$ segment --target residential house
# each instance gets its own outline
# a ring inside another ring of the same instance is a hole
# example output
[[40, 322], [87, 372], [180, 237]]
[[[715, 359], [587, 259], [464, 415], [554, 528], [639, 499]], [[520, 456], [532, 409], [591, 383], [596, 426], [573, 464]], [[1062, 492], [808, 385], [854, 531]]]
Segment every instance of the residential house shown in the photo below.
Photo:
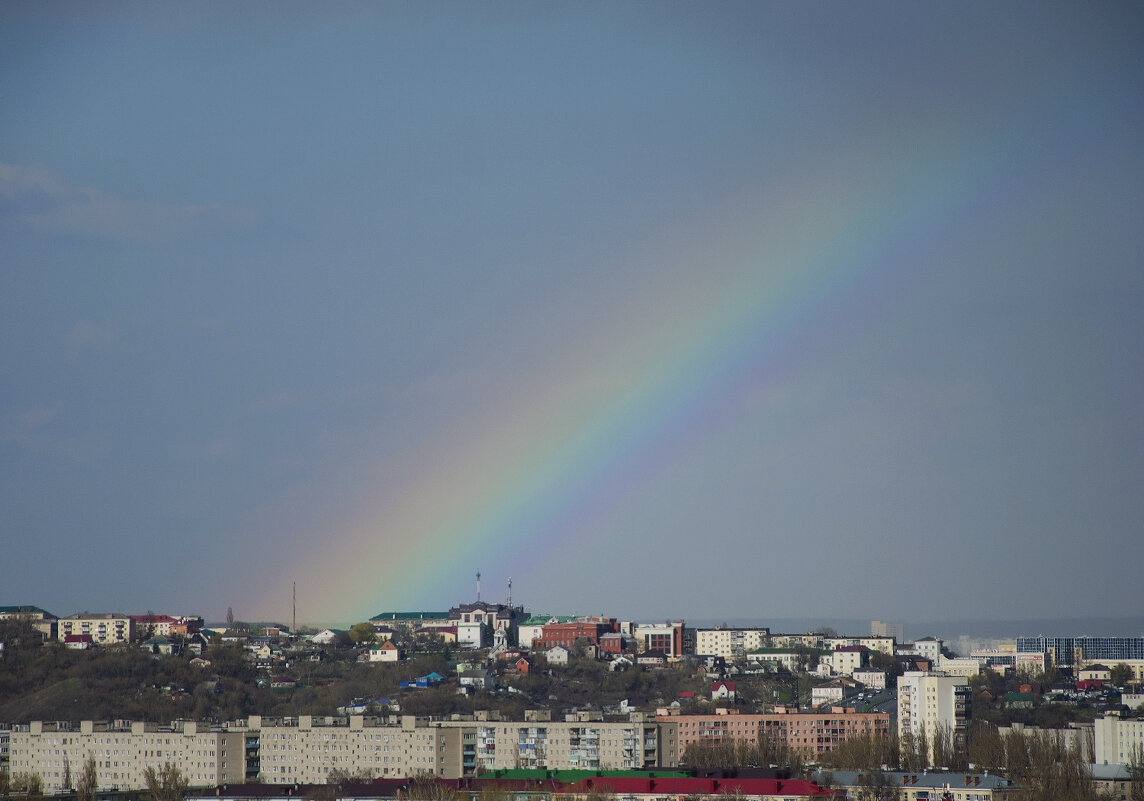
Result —
[[400, 651], [397, 645], [391, 640], [387, 639], [380, 643], [377, 643], [370, 646], [367, 653], [367, 661], [372, 662], [387, 662], [391, 663], [399, 661], [401, 657]]
[[722, 700], [727, 700], [734, 702], [736, 698], [736, 683], [732, 681], [727, 681], [717, 680], [712, 683], [711, 688], [711, 698], [713, 701]]
[[564, 665], [568, 664], [569, 658], [571, 653], [570, 649], [562, 645], [556, 645], [545, 650], [544, 654], [547, 661], [551, 664], [557, 664]]

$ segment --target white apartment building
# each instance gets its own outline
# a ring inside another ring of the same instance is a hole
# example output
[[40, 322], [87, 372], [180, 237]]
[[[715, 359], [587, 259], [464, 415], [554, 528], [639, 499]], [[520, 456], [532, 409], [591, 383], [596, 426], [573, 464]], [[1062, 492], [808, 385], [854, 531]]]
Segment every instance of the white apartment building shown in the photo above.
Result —
[[1106, 715], [1094, 721], [1094, 760], [1096, 764], [1130, 764], [1135, 758], [1144, 760], [1144, 719], [1125, 719], [1115, 715]]
[[74, 614], [57, 620], [57, 638], [64, 642], [69, 635], [90, 635], [93, 642], [100, 645], [125, 644], [130, 642], [134, 631], [133, 621], [129, 616], [115, 613], [83, 613]]
[[826, 660], [829, 664], [832, 672], [836, 675], [851, 675], [862, 668], [866, 661], [868, 652], [859, 646], [841, 646], [830, 652]]
[[905, 646], [899, 651], [902, 653], [911, 653], [922, 657], [931, 661], [931, 664], [936, 665], [941, 655], [941, 651], [944, 644], [943, 640], [932, 637], [926, 637], [915, 641], [912, 645]]
[[391, 721], [355, 715], [348, 718], [328, 718], [305, 716], [281, 720], [251, 716], [245, 725], [248, 732], [257, 732], [259, 777], [262, 782], [273, 784], [304, 784], [325, 783], [330, 772], [337, 770], [356, 774], [365, 773], [373, 777], [403, 777], [420, 774], [431, 774], [445, 778], [459, 778], [462, 774], [461, 744], [463, 733], [460, 729], [448, 730], [430, 726], [409, 715]]
[[844, 647], [862, 646], [871, 651], [879, 651], [890, 656], [894, 656], [895, 642], [892, 637], [868, 636], [870, 637], [830, 637], [824, 638], [822, 647], [827, 650], [834, 650]]
[[[638, 714], [633, 714], [630, 720], [622, 722], [607, 722], [595, 720], [536, 721], [526, 722], [490, 721], [477, 723], [475, 731], [476, 744], [475, 765], [482, 770], [511, 769], [516, 767], [556, 770], [576, 769], [605, 770], [638, 769], [657, 765], [659, 754], [659, 726], [654, 720], [648, 721]], [[442, 722], [440, 726], [451, 726], [453, 722]]]
[[973, 657], [952, 658], [941, 655], [934, 666], [940, 672], [965, 678], [978, 675], [985, 663], [984, 659]]
[[695, 629], [696, 640], [695, 651], [698, 655], [722, 657], [728, 659], [740, 657], [756, 649], [767, 647], [769, 640], [769, 630], [765, 628], [739, 628], [735, 629], [718, 627], [707, 629]]
[[49, 792], [67, 789], [66, 779], [70, 773], [72, 787], [80, 776], [89, 757], [95, 759], [98, 788], [141, 789], [146, 787], [142, 774], [147, 767], [158, 769], [168, 762], [178, 765], [193, 786], [208, 786], [243, 781], [245, 768], [244, 735], [240, 732], [208, 729], [194, 722], [179, 722], [169, 727], [137, 722], [118, 725], [83, 721], [74, 729], [65, 724], [35, 721], [12, 728], [9, 745], [9, 770], [13, 773], [36, 773], [43, 779], [43, 790]]
[[915, 737], [924, 736], [932, 757], [934, 737], [940, 732], [949, 731], [957, 739], [963, 737], [971, 711], [969, 686], [963, 678], [930, 672], [908, 671], [898, 679], [897, 719], [899, 736], [903, 739], [903, 748], [907, 745], [906, 734]]

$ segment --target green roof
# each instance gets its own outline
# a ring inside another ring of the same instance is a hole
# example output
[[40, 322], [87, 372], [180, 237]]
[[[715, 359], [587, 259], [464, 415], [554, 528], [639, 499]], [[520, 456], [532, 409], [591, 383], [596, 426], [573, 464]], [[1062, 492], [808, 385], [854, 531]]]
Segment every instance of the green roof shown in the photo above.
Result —
[[419, 611], [410, 611], [408, 612], [383, 612], [369, 619], [371, 622], [376, 621], [384, 621], [388, 620], [393, 621], [428, 620], [441, 620], [449, 618], [449, 612]]
[[0, 615], [35, 615], [37, 614], [49, 617], [55, 617], [39, 607], [28, 605], [21, 605], [19, 606], [0, 606]]

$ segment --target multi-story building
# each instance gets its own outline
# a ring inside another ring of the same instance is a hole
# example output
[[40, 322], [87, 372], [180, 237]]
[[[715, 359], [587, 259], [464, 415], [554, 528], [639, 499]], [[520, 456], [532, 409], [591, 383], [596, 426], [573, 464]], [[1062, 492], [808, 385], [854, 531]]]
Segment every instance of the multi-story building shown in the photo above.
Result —
[[695, 629], [695, 653], [704, 656], [716, 656], [728, 659], [742, 658], [746, 653], [769, 646], [770, 629], [757, 627], [749, 628], [737, 628], [715, 627], [717, 628]]
[[1016, 637], [1016, 649], [1018, 654], [1027, 653], [1045, 653], [1050, 664], [1059, 667], [1069, 667], [1092, 662], [1102, 662], [1114, 664], [1121, 661], [1144, 660], [1144, 637], [1103, 637], [1085, 636], [1069, 637]]
[[800, 713], [779, 710], [765, 714], [738, 714], [730, 709], [718, 714], [702, 715], [662, 714], [656, 717], [661, 727], [661, 767], [677, 767], [684, 764], [684, 753], [690, 744], [740, 740], [749, 745], [757, 745], [762, 738], [784, 743], [810, 757], [833, 750], [845, 739], [861, 735], [889, 736], [889, 713], [860, 713], [837, 707], [827, 712]]
[[[604, 635], [611, 634], [619, 635], [619, 628], [616, 619], [612, 618], [585, 617], [563, 622], [550, 623], [543, 626], [540, 638], [532, 643], [533, 647], [543, 651], [556, 646], [572, 649], [578, 640], [594, 646], [599, 646]], [[614, 638], [609, 640], [613, 643], [612, 649], [616, 641]]]
[[481, 647], [487, 645], [496, 631], [505, 631], [507, 645], [517, 645], [517, 625], [528, 617], [523, 607], [478, 601], [470, 604], [462, 604], [451, 609], [448, 616], [450, 625], [456, 626], [458, 633], [457, 641], [460, 646]]
[[254, 716], [247, 721], [247, 730], [257, 733], [258, 774], [263, 782], [274, 784], [302, 784], [325, 783], [330, 772], [339, 771], [373, 777], [403, 777], [426, 773], [451, 779], [463, 775], [462, 743], [465, 733], [460, 729], [439, 729], [409, 715], [390, 721], [354, 715], [347, 718], [327, 718], [304, 716], [287, 719], [273, 719]]
[[898, 650], [898, 653], [918, 655], [935, 665], [942, 654], [944, 643], [941, 639], [928, 636], [917, 640], [913, 643], [904, 645]]
[[948, 733], [956, 744], [962, 744], [971, 714], [970, 689], [964, 678], [930, 672], [908, 671], [898, 679], [897, 719], [899, 736], [902, 740], [903, 749], [912, 746], [911, 738], [923, 738], [928, 746], [931, 763], [935, 736]]
[[825, 637], [823, 641], [823, 648], [827, 650], [836, 650], [843, 647], [862, 647], [870, 651], [879, 651], [889, 656], [893, 656], [895, 648], [894, 638], [871, 636], [869, 637]]
[[1094, 762], [1098, 764], [1129, 764], [1135, 761], [1144, 761], [1144, 718], [1129, 719], [1114, 715], [1107, 714], [1094, 720]]
[[534, 643], [542, 637], [544, 627], [549, 624], [574, 622], [577, 618], [573, 616], [533, 615], [518, 623], [518, 646], [526, 648], [534, 648]]
[[164, 637], [189, 635], [201, 630], [204, 624], [201, 616], [175, 616], [149, 613], [142, 615], [130, 615], [136, 632], [147, 632], [143, 636], [157, 636]]
[[79, 635], [89, 635], [94, 643], [101, 645], [124, 644], [130, 642], [134, 634], [133, 620], [128, 616], [114, 613], [92, 613], [84, 612], [74, 614], [58, 620], [57, 631], [57, 639], [64, 642], [68, 636]]
[[99, 788], [140, 789], [146, 787], [143, 776], [146, 768], [160, 769], [167, 762], [178, 765], [192, 786], [212, 786], [230, 782], [242, 782], [245, 777], [245, 746], [242, 732], [206, 728], [193, 722], [179, 722], [168, 727], [142, 722], [114, 724], [83, 721], [75, 729], [66, 724], [35, 721], [14, 727], [10, 735], [9, 767], [12, 773], [33, 773], [41, 776], [44, 791], [68, 790], [68, 777], [73, 786], [89, 758], [94, 758]]
[[829, 654], [829, 663], [832, 671], [839, 675], [850, 675], [859, 670], [867, 664], [869, 651], [865, 646], [858, 645], [836, 646]]
[[801, 647], [817, 650], [821, 650], [824, 646], [824, 636], [819, 633], [810, 633], [806, 634], [771, 634], [770, 641], [771, 647], [781, 649], [791, 649]]
[[684, 654], [685, 625], [684, 620], [652, 624], [639, 623], [632, 626], [633, 638], [639, 651], [660, 651], [670, 659], [676, 659]]
[[902, 623], [898, 622], [889, 622], [877, 620], [871, 621], [871, 635], [874, 637], [887, 637], [898, 643], [904, 642], [904, 627]]
[[[592, 719], [588, 716], [566, 721], [477, 721], [475, 731], [475, 767], [481, 770], [492, 770], [518, 767], [554, 770], [582, 769], [591, 770], [614, 770], [637, 769], [657, 766], [660, 755], [659, 725], [637, 713], [620, 722]], [[458, 725], [449, 720], [436, 724], [444, 727]], [[473, 723], [459, 724], [467, 731], [472, 730]]]
[[57, 617], [38, 607], [29, 605], [20, 605], [18, 606], [0, 606], [0, 621], [9, 620], [26, 620], [47, 639], [55, 639], [57, 635], [56, 631]]

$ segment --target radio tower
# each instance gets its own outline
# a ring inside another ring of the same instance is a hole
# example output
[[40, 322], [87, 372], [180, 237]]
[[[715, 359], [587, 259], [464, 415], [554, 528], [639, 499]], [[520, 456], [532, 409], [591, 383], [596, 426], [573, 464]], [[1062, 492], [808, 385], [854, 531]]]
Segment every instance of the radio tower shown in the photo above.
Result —
[[481, 597], [481, 593], [480, 582], [481, 574], [479, 570], [476, 574], [477, 603], [480, 603]]
[[511, 576], [507, 578], [508, 592], [508, 606], [511, 610], [512, 604], [512, 580]]

